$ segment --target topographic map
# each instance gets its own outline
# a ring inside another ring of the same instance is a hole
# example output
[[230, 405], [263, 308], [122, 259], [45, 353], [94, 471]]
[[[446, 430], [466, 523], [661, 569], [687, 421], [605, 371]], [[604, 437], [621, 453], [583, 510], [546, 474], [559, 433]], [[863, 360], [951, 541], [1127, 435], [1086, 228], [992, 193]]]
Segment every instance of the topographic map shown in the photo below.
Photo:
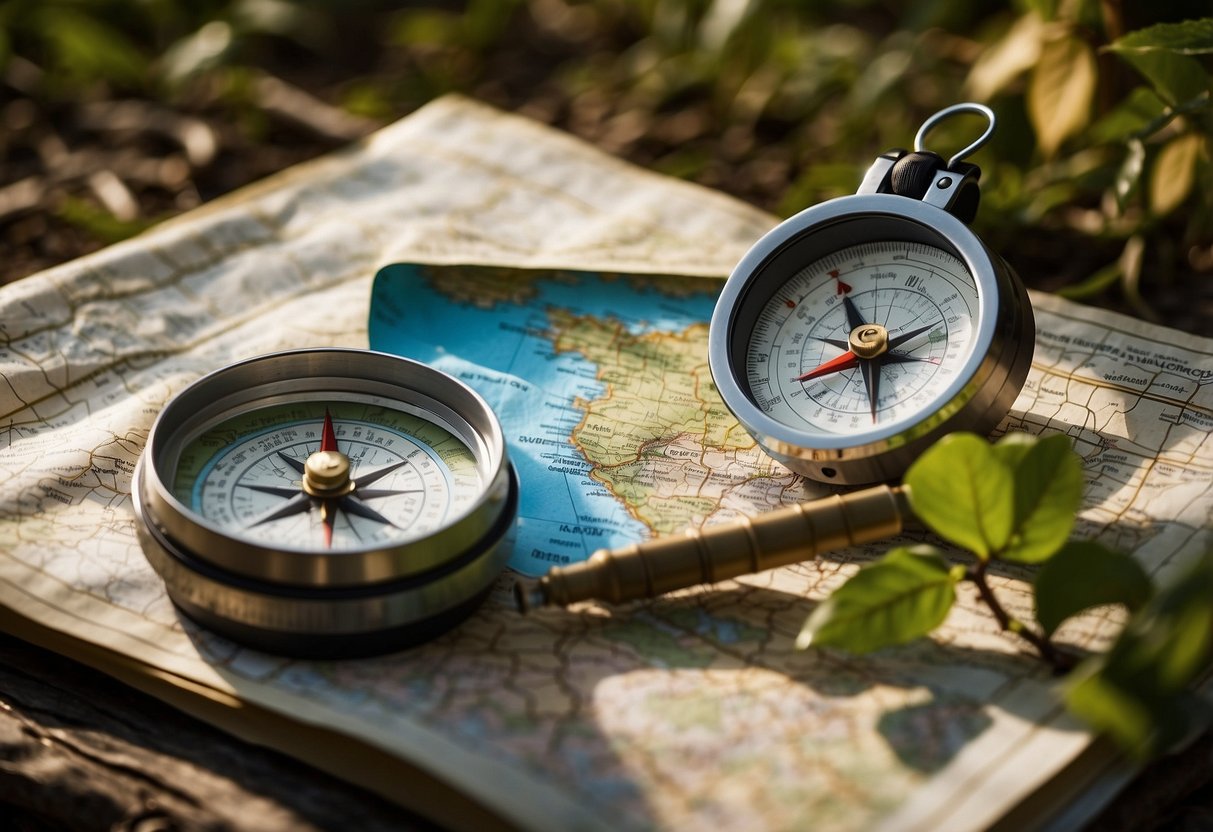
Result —
[[[757, 512], [818, 493], [762, 456], [708, 390], [703, 345], [716, 282], [775, 220], [724, 197], [631, 168], [563, 135], [462, 100], [445, 98], [343, 154], [311, 164], [119, 246], [0, 289], [0, 626], [100, 667], [233, 731], [292, 753], [452, 825], [461, 825], [460, 801], [473, 801], [513, 825], [538, 829], [730, 829], [981, 828], [1012, 818], [1027, 796], [1090, 762], [1093, 738], [1063, 716], [1052, 679], [967, 595], [931, 640], [865, 657], [793, 650], [794, 637], [815, 602], [882, 547], [870, 547], [618, 609], [592, 604], [521, 617], [510, 608], [508, 573], [475, 616], [433, 642], [398, 654], [354, 661], [303, 662], [253, 652], [201, 630], [176, 612], [138, 548], [129, 498], [131, 474], [153, 419], [170, 396], [201, 374], [253, 354], [304, 346], [384, 347], [432, 361], [483, 390], [502, 414], [525, 489], [512, 564], [532, 574], [605, 545]], [[1160, 578], [1213, 543], [1213, 342], [1041, 296], [1035, 298], [1039, 334], [1031, 376], [1002, 429], [1066, 434], [1083, 458], [1089, 486], [1079, 530], [1131, 552]], [[1063, 627], [1064, 641], [1097, 648], [1119, 627], [1116, 610], [1098, 610]], [[1029, 614], [1028, 571], [1014, 571], [993, 582], [1012, 613]], [[1065, 812], [1078, 804], [1066, 797], [1044, 807]]]

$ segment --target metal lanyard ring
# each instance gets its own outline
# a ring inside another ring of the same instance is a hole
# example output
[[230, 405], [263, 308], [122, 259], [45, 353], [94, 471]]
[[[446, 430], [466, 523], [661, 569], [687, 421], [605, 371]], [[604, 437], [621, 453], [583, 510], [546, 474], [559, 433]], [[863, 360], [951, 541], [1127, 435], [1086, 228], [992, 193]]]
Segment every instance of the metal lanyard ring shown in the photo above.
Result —
[[988, 122], [987, 129], [975, 141], [952, 156], [947, 163], [948, 169], [952, 169], [956, 164], [984, 145], [992, 135], [995, 129], [996, 119], [993, 111], [985, 105], [971, 102], [966, 102], [953, 105], [937, 112], [923, 123], [915, 135], [913, 148], [915, 152], [925, 151], [923, 141], [927, 133], [945, 119], [958, 113], [967, 112], [984, 116]]

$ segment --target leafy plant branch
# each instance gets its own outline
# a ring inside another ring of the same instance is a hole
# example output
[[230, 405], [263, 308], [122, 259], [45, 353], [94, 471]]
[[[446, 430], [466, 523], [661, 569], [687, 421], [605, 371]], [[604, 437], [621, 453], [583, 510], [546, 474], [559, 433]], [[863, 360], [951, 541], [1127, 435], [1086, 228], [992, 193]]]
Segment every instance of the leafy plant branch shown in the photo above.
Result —
[[[952, 564], [937, 546], [898, 547], [860, 570], [813, 610], [800, 633], [797, 647], [833, 647], [859, 653], [890, 647], [923, 637], [942, 624], [954, 604], [958, 584], [970, 582], [1002, 630], [1025, 640], [1058, 675], [1076, 671], [1067, 697], [1073, 711], [1120, 740], [1133, 753], [1145, 756], [1181, 736], [1197, 710], [1186, 686], [1213, 659], [1213, 589], [1203, 594], [1191, 588], [1213, 585], [1213, 556], [1202, 559], [1180, 587], [1158, 591], [1136, 560], [1093, 541], [1069, 541], [1085, 483], [1081, 464], [1064, 435], [1039, 439], [1016, 432], [991, 445], [974, 434], [953, 434], [926, 451], [906, 474], [905, 485], [913, 511], [936, 535], [968, 552], [969, 564]], [[1062, 622], [1090, 608], [1121, 603], [1134, 615], [1110, 653], [1086, 659], [1053, 640]], [[999, 562], [1039, 566], [1033, 585], [1035, 622], [1026, 622], [1011, 614], [999, 599], [989, 578], [990, 567]]]
[[1002, 630], [1013, 633], [1032, 645], [1043, 659], [1051, 665], [1056, 672], [1068, 672], [1077, 664], [1077, 657], [1057, 647], [1046, 634], [1035, 632], [1031, 627], [1020, 620], [1010, 616], [1001, 605], [986, 577], [989, 561], [985, 561], [965, 572], [965, 577], [975, 585], [982, 600], [991, 611], [998, 622]]

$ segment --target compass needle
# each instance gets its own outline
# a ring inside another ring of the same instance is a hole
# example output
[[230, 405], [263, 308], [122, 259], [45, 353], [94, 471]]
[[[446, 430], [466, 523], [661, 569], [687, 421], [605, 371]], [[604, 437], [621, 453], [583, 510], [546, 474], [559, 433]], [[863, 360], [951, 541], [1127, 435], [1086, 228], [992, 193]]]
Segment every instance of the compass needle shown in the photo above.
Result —
[[326, 549], [332, 547], [334, 525], [336, 517], [336, 512], [333, 503], [329, 500], [320, 500], [320, 515], [323, 533], [324, 544]]
[[320, 451], [338, 451], [337, 440], [330, 411], [326, 408], [324, 412], [324, 420], [322, 428], [322, 439]]
[[282, 486], [276, 486], [248, 483], [239, 483], [239, 487], [246, 488], [263, 493], [285, 498], [290, 498], [300, 494], [300, 487], [291, 488]]
[[371, 520], [378, 523], [396, 527], [395, 523], [371, 507], [366, 505], [358, 499], [352, 495], [342, 498], [339, 504], [342, 509], [348, 513], [356, 516]]
[[855, 368], [860, 362], [859, 357], [853, 353], [847, 352], [818, 366], [813, 369], [794, 378], [793, 381], [802, 382], [812, 380], [833, 373]]
[[896, 348], [935, 327], [939, 323], [937, 322], [923, 326], [889, 339], [888, 346], [890, 350]]
[[311, 498], [302, 492], [297, 492], [287, 502], [268, 511], [254, 518], [247, 524], [246, 528], [252, 528], [279, 519], [308, 511], [311, 506]]
[[861, 370], [869, 403], [872, 422], [876, 424], [881, 369], [880, 368], [879, 359], [861, 360]]
[[356, 490], [357, 498], [361, 500], [375, 499], [394, 496], [425, 493], [425, 489], [364, 489], [360, 488]]
[[359, 476], [354, 479], [355, 485], [359, 488], [374, 483], [393, 472], [408, 464], [408, 460], [406, 459], [385, 466], [377, 470]]
[[305, 470], [305, 462], [290, 456], [279, 450], [276, 455], [281, 459], [293, 470], [299, 474], [303, 474]]

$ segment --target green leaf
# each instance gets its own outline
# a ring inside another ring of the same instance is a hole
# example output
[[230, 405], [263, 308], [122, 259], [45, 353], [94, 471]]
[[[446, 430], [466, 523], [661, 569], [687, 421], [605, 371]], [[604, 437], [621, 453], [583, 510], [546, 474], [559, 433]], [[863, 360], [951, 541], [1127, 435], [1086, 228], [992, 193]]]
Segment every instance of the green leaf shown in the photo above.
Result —
[[1031, 449], [1039, 442], [1038, 436], [1020, 431], [1011, 431], [1006, 434], [993, 445], [993, 451], [996, 457], [1013, 472]]
[[1114, 190], [1118, 207], [1123, 212], [1129, 200], [1136, 192], [1141, 182], [1146, 154], [1144, 144], [1139, 138], [1132, 138], [1128, 141], [1126, 155], [1123, 163], [1117, 173], [1114, 185]]
[[1046, 158], [1053, 156], [1066, 138], [1076, 134], [1086, 127], [1096, 88], [1097, 70], [1094, 52], [1086, 42], [1071, 33], [1045, 41], [1042, 45], [1039, 59], [1032, 71], [1027, 92], [1028, 113], [1042, 152]]
[[1152, 751], [1155, 723], [1147, 705], [1097, 673], [1082, 674], [1076, 670], [1076, 675], [1066, 691], [1067, 708], [1093, 728], [1111, 737], [1116, 743], [1139, 759], [1149, 756]]
[[233, 48], [233, 32], [231, 26], [224, 21], [212, 20], [189, 35], [178, 40], [166, 49], [159, 62], [160, 70], [166, 81], [171, 85], [176, 85], [219, 65]]
[[1162, 216], [1171, 212], [1181, 204], [1191, 191], [1195, 180], [1198, 160], [1205, 143], [1205, 138], [1196, 133], [1187, 133], [1176, 137], [1167, 143], [1158, 154], [1152, 167], [1149, 184], [1150, 206], [1155, 216]]
[[1108, 47], [1111, 51], [1122, 52], [1141, 52], [1162, 51], [1184, 55], [1213, 54], [1213, 18], [1204, 18], [1174, 23], [1162, 23], [1129, 33], [1118, 39]]
[[965, 83], [967, 93], [979, 101], [987, 100], [1000, 93], [1037, 62], [1046, 25], [1036, 12], [1029, 12], [1017, 20], [1006, 33], [981, 53], [974, 62]]
[[44, 33], [51, 48], [57, 68], [75, 79], [101, 80], [134, 83], [142, 79], [147, 61], [134, 44], [120, 29], [106, 21], [105, 17], [57, 4], [51, 7], [38, 8], [34, 20]]
[[1004, 559], [1026, 563], [1038, 563], [1051, 557], [1068, 539], [1077, 512], [1081, 504], [1084, 480], [1081, 464], [1071, 447], [1070, 440], [1063, 434], [1041, 439], [1024, 453], [1013, 470], [1014, 486], [1014, 510], [1012, 528], [1007, 545], [1000, 554]]
[[983, 560], [1004, 547], [1010, 537], [1014, 516], [1014, 481], [1010, 470], [999, 458], [986, 440], [971, 433], [956, 433], [943, 438], [922, 454], [907, 472], [903, 482], [909, 487], [909, 499], [915, 515], [941, 537], [971, 550]]
[[1142, 759], [1165, 749], [1193, 729], [1192, 697], [1188, 689], [1213, 659], [1213, 555], [1206, 554], [1172, 583], [1161, 589], [1145, 607], [1133, 616], [1109, 651], [1084, 663], [1073, 676], [1065, 696], [1071, 710], [1094, 727], [1111, 735], [1132, 755]]
[[1068, 299], [1079, 300], [1093, 298], [1101, 294], [1119, 281], [1124, 274], [1119, 259], [1100, 268], [1088, 276], [1079, 283], [1062, 287], [1057, 290], [1057, 294]]
[[1152, 593], [1152, 585], [1149, 577], [1135, 559], [1123, 553], [1108, 549], [1093, 541], [1070, 541], [1042, 567], [1035, 580], [1036, 617], [1047, 635], [1051, 635], [1064, 620], [1086, 609], [1106, 604], [1122, 603], [1131, 611], [1139, 610], [1149, 599]]
[[1212, 80], [1199, 61], [1181, 52], [1150, 48], [1125, 47], [1124, 43], [1136, 33], [1131, 33], [1107, 48], [1130, 64], [1151, 83], [1160, 96], [1171, 105], [1176, 105], [1207, 93]]
[[1121, 144], [1162, 117], [1167, 109], [1165, 102], [1148, 86], [1142, 85], [1135, 88], [1109, 112], [1095, 123], [1089, 131], [1090, 137], [1097, 142], [1112, 144]]
[[796, 642], [799, 650], [812, 646], [836, 647], [857, 653], [863, 653], [907, 642], [925, 635], [944, 621], [955, 600], [955, 585], [962, 578], [963, 570], [954, 570], [934, 547], [920, 546], [913, 549], [902, 547], [893, 550], [880, 560], [863, 568], [815, 609], [806, 622]]

